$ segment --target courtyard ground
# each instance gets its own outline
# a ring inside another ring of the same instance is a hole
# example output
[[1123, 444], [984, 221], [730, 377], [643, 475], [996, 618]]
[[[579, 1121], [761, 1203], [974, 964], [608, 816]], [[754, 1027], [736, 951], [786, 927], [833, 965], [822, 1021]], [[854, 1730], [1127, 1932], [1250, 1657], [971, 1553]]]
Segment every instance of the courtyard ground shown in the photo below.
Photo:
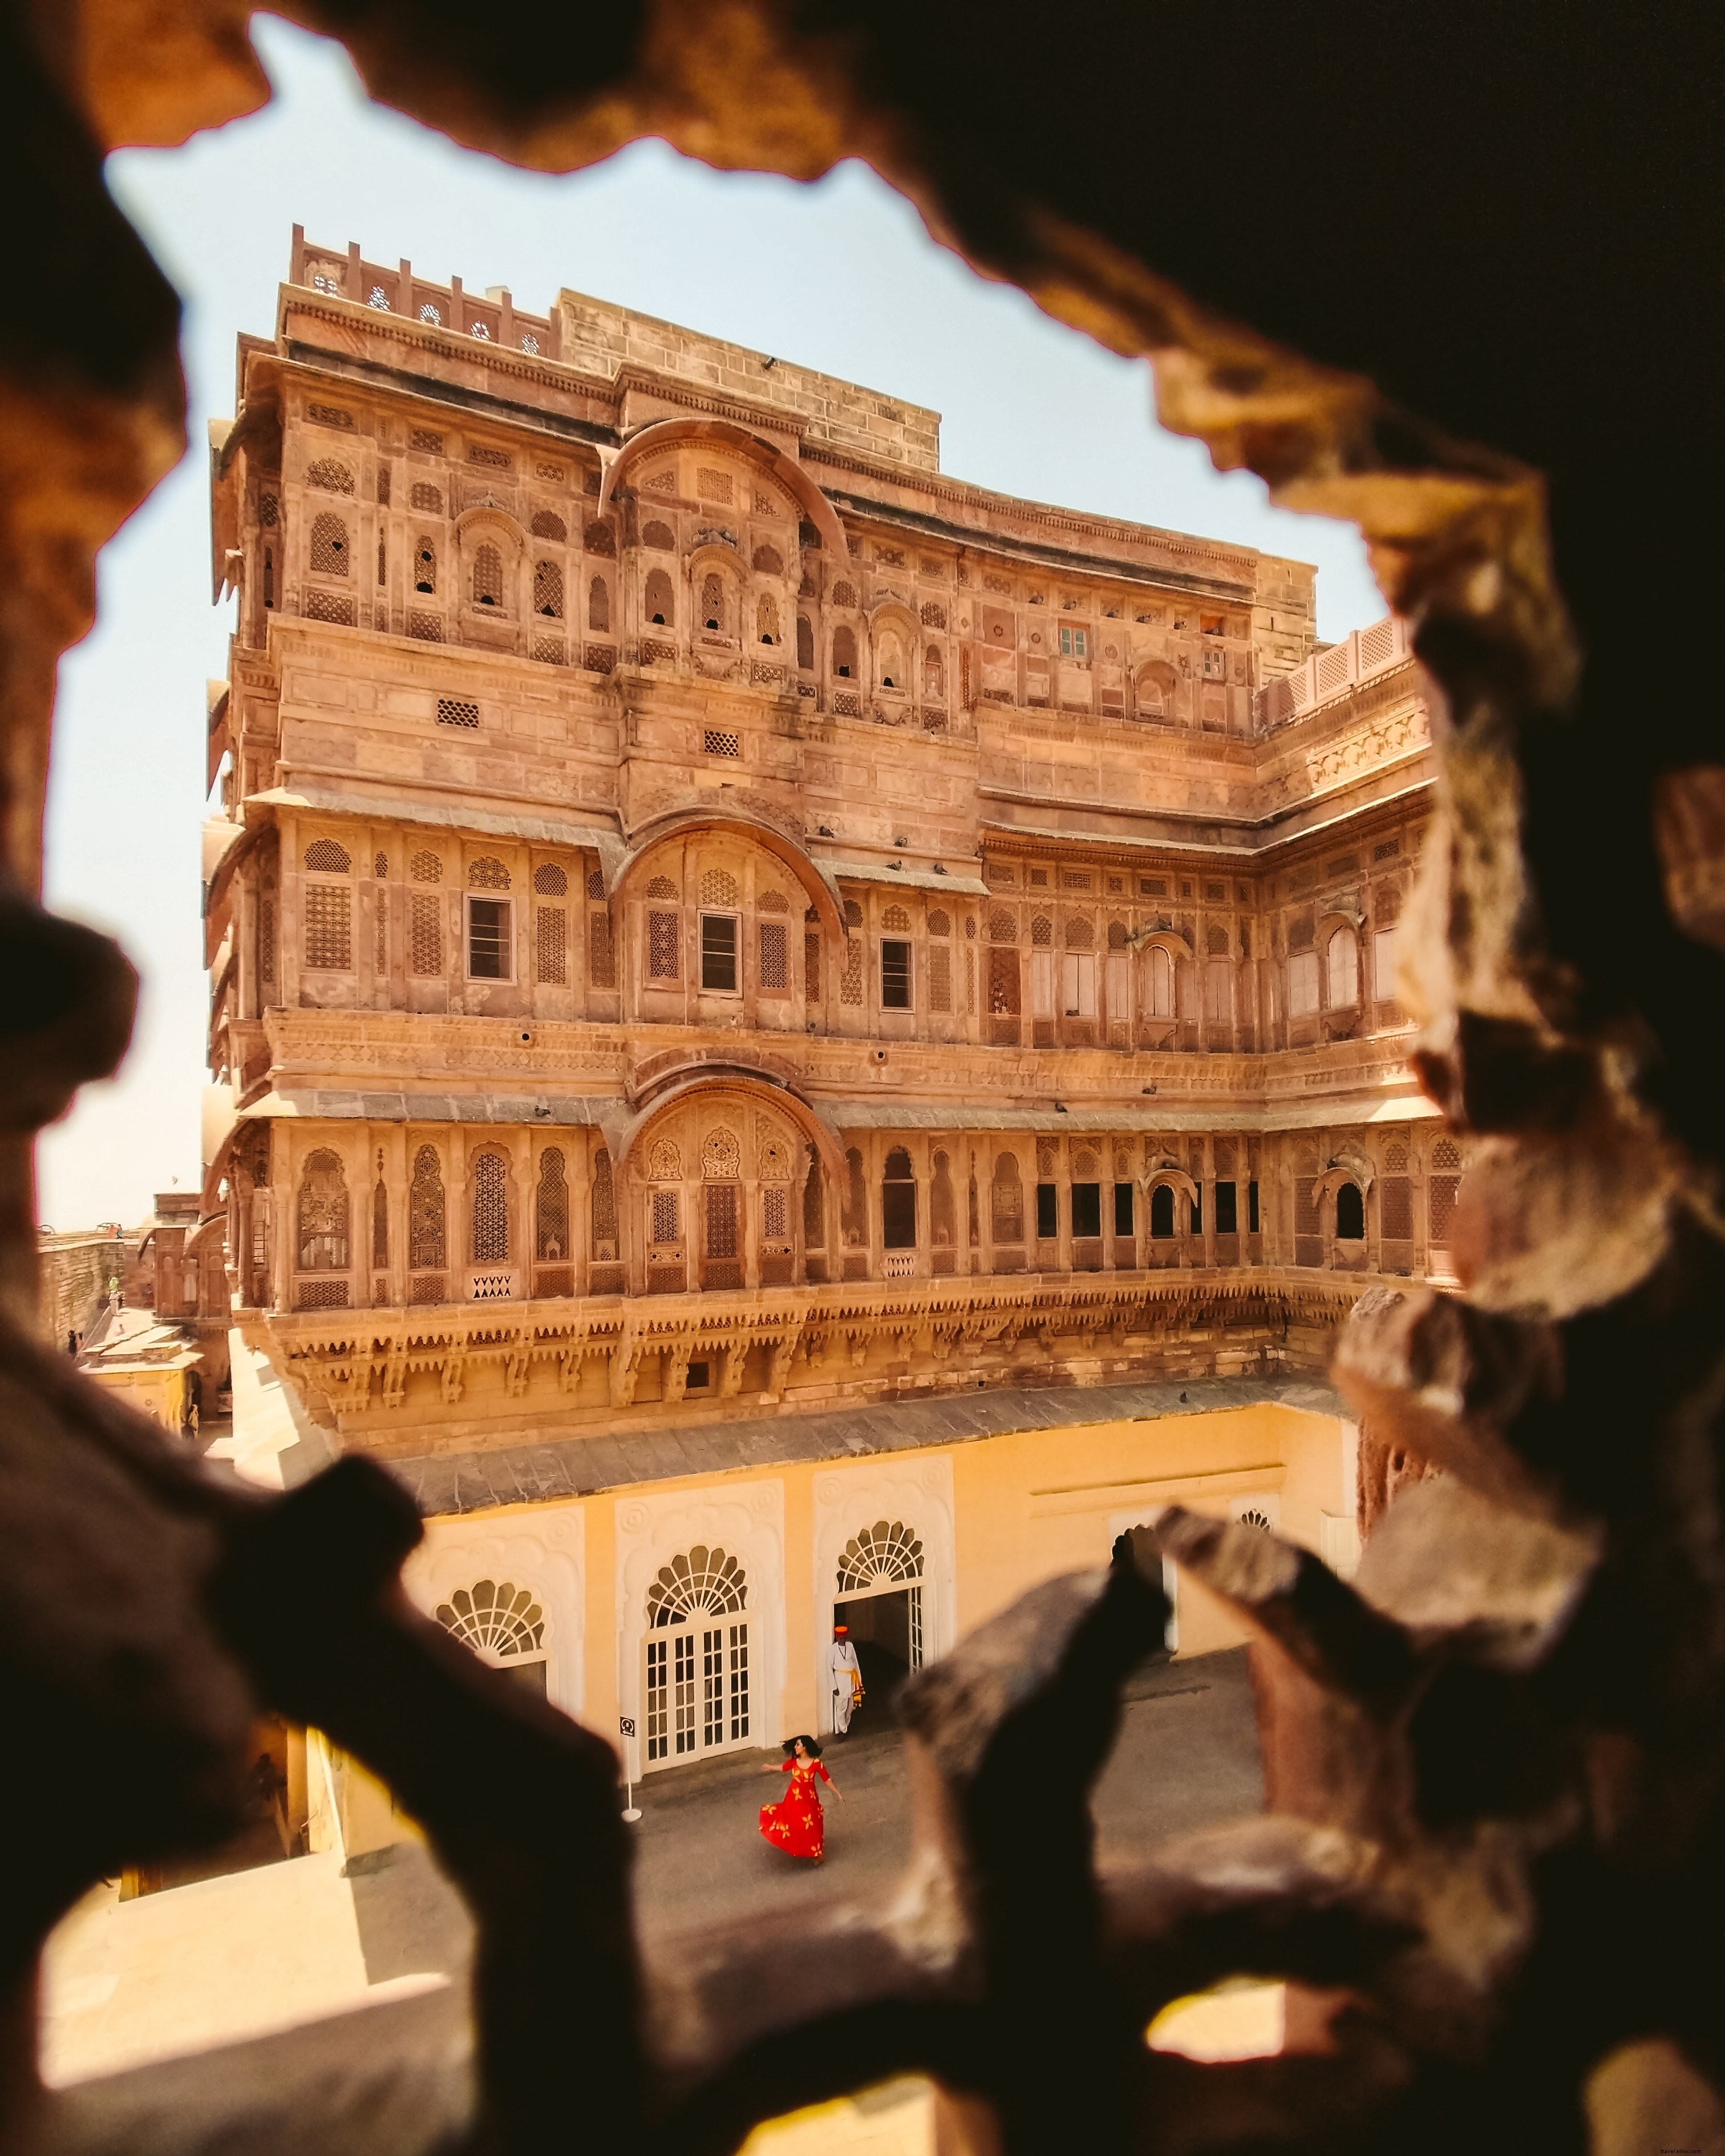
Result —
[[[417, 1845], [408, 1844], [380, 1866], [344, 1879], [336, 1856], [300, 1857], [121, 1902], [116, 1887], [97, 1888], [56, 1930], [44, 1958], [44, 2072], [61, 2086], [460, 1981], [471, 1943], [464, 1907]], [[673, 1953], [678, 1933], [754, 1913], [769, 1921], [831, 1898], [870, 1898], [885, 1889], [909, 1856], [910, 1817], [903, 1738], [875, 1700], [850, 1742], [832, 1743], [826, 1756], [845, 1801], [829, 1803], [828, 1863], [818, 1870], [770, 1848], [755, 1830], [758, 1806], [783, 1787], [755, 1752], [655, 1776], [638, 1790], [637, 1888], [644, 1940], [649, 1955]], [[1122, 1731], [1094, 1799], [1100, 1861], [1260, 1808], [1261, 1781], [1244, 1650], [1144, 1667], [1129, 1684]], [[862, 2146], [874, 2131], [866, 2106], [854, 2122]]]

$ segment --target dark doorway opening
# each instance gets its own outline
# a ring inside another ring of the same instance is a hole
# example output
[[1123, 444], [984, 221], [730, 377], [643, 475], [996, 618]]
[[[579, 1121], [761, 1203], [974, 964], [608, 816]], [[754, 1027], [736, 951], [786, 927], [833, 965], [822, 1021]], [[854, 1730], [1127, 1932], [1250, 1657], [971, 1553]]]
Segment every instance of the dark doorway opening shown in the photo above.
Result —
[[833, 1623], [846, 1625], [857, 1653], [865, 1695], [850, 1726], [852, 1737], [898, 1726], [896, 1692], [912, 1666], [912, 1594], [920, 1599], [921, 1587], [906, 1587], [893, 1592], [838, 1601], [834, 1604]]

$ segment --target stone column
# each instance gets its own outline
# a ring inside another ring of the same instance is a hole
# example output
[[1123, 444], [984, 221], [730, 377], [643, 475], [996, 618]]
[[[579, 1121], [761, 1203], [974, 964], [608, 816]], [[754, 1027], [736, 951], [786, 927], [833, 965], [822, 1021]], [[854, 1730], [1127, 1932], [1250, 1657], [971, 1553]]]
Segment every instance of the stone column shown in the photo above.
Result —
[[1070, 1146], [1065, 1140], [1056, 1138], [1052, 1176], [1055, 1188], [1057, 1236], [1056, 1269], [1061, 1275], [1069, 1276], [1072, 1273], [1071, 1190]]
[[272, 1307], [281, 1312], [293, 1307], [294, 1234], [290, 1142], [286, 1132], [272, 1134], [271, 1168], [273, 1264], [271, 1270]]
[[578, 1295], [586, 1293], [592, 1248], [590, 1147], [584, 1132], [578, 1132], [559, 1140], [565, 1155], [569, 1202], [569, 1245], [573, 1286]]
[[237, 959], [235, 1002], [239, 1015], [242, 1019], [254, 1019], [259, 1014], [257, 967], [257, 890], [251, 863], [239, 875], [234, 912]]
[[1200, 1153], [1202, 1165], [1199, 1179], [1203, 1199], [1203, 1261], [1208, 1267], [1215, 1265], [1215, 1209], [1214, 1147], [1213, 1135], [1207, 1134], [1201, 1141]]
[[466, 1275], [470, 1267], [470, 1205], [467, 1168], [468, 1135], [463, 1125], [450, 1126], [449, 1144], [449, 1174], [445, 1202], [447, 1254], [449, 1260], [449, 1301], [459, 1303], [467, 1301]]
[[932, 1276], [932, 1143], [927, 1137], [906, 1147], [911, 1155], [916, 1209], [915, 1247], [918, 1275], [924, 1277]]

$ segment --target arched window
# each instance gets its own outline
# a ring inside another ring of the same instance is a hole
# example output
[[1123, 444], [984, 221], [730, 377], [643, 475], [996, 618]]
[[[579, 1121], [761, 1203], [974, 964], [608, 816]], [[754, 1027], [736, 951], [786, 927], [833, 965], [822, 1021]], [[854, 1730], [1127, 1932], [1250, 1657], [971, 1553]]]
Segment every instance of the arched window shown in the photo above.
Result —
[[807, 1147], [807, 1172], [803, 1196], [803, 1240], [806, 1249], [824, 1251], [826, 1243], [824, 1173], [819, 1154], [813, 1145]]
[[724, 578], [716, 572], [709, 572], [703, 579], [701, 598], [700, 611], [702, 626], [709, 631], [722, 631], [726, 626]]
[[536, 1208], [536, 1253], [539, 1260], [553, 1262], [567, 1260], [571, 1253], [569, 1224], [569, 1198], [564, 1155], [560, 1147], [547, 1147], [540, 1156]]
[[429, 482], [414, 482], [410, 490], [409, 499], [411, 506], [416, 510], [441, 516], [444, 511], [444, 499], [441, 489]]
[[775, 644], [778, 639], [778, 617], [777, 602], [771, 595], [763, 593], [758, 598], [757, 610], [757, 628], [759, 642]]
[[1358, 1002], [1359, 970], [1358, 939], [1352, 927], [1343, 926], [1333, 932], [1327, 947], [1327, 983], [1328, 1008], [1339, 1010], [1353, 1008]]
[[347, 1271], [349, 1265], [349, 1201], [341, 1162], [334, 1152], [321, 1147], [308, 1154], [304, 1163], [298, 1196], [297, 1267], [303, 1271]]
[[937, 1247], [950, 1247], [956, 1243], [956, 1205], [948, 1155], [943, 1151], [937, 1151], [933, 1157], [930, 1207], [930, 1243]]
[[808, 617], [799, 614], [797, 624], [797, 665], [800, 670], [811, 670], [814, 664], [813, 627]]
[[738, 1561], [721, 1548], [696, 1545], [662, 1568], [649, 1589], [646, 1605], [647, 1637], [644, 1645], [645, 1761], [649, 1766], [747, 1742], [751, 1732], [747, 1575]]
[[350, 854], [337, 842], [327, 838], [314, 840], [306, 847], [303, 864], [308, 871], [345, 875], [351, 872], [352, 862]]
[[311, 531], [310, 566], [314, 573], [343, 578], [349, 575], [349, 552], [347, 530], [341, 518], [327, 512], [318, 515], [314, 520]]
[[583, 543], [588, 554], [608, 558], [615, 558], [616, 543], [614, 530], [604, 521], [596, 520], [586, 526], [583, 535]]
[[1150, 1219], [1152, 1238], [1158, 1239], [1171, 1239], [1175, 1234], [1175, 1216], [1174, 1190], [1170, 1183], [1164, 1182], [1157, 1183], [1151, 1194]]
[[1172, 1018], [1175, 1015], [1175, 982], [1173, 960], [1168, 949], [1159, 945], [1150, 948], [1145, 982], [1146, 1015], [1155, 1019]]
[[472, 597], [475, 605], [501, 607], [504, 603], [502, 560], [498, 547], [488, 542], [482, 542], [475, 547], [473, 558]]
[[944, 630], [947, 625], [945, 609], [937, 603], [931, 601], [923, 603], [920, 617], [922, 625], [929, 629]]
[[409, 1266], [412, 1270], [440, 1270], [446, 1263], [445, 1202], [439, 1157], [435, 1148], [429, 1145], [420, 1147], [416, 1153], [409, 1195]]
[[471, 1260], [475, 1265], [506, 1264], [509, 1257], [508, 1168], [502, 1154], [486, 1150], [476, 1155], [471, 1163], [472, 1189], [471, 1212]]
[[533, 513], [530, 528], [532, 535], [559, 543], [566, 542], [567, 535], [563, 518], [553, 511], [542, 509]]
[[922, 694], [927, 701], [938, 701], [944, 697], [944, 672], [942, 654], [938, 646], [930, 644], [926, 647], [923, 657]]
[[642, 544], [649, 549], [670, 552], [675, 550], [675, 536], [669, 526], [662, 521], [655, 521], [648, 523], [642, 532]]
[[316, 459], [307, 468], [306, 479], [309, 485], [321, 490], [352, 496], [356, 490], [352, 471], [338, 459]]
[[510, 872], [501, 860], [494, 856], [480, 855], [469, 864], [468, 883], [471, 889], [508, 891], [512, 882]]
[[545, 1683], [545, 1612], [531, 1592], [511, 1583], [481, 1579], [468, 1589], [458, 1589], [434, 1612], [437, 1621], [483, 1660], [516, 1676], [524, 1687], [543, 1696]]
[[1336, 1234], [1338, 1240], [1357, 1241], [1363, 1239], [1365, 1232], [1364, 1202], [1363, 1194], [1358, 1185], [1350, 1181], [1338, 1186], [1336, 1197]]
[[372, 1209], [372, 1262], [373, 1268], [381, 1270], [388, 1265], [388, 1205], [387, 1188], [381, 1172], [374, 1186]]
[[841, 625], [834, 631], [832, 649], [834, 673], [843, 679], [855, 677], [857, 669], [856, 644], [854, 630], [848, 625]]
[[547, 618], [562, 619], [564, 610], [564, 589], [562, 570], [557, 564], [547, 559], [536, 562], [534, 572], [534, 606], [536, 613]]
[[902, 1147], [892, 1147], [886, 1155], [882, 1179], [882, 1212], [883, 1247], [891, 1250], [913, 1249], [916, 1243], [916, 1184], [908, 1152]]
[[610, 627], [610, 613], [608, 587], [603, 577], [594, 576], [590, 582], [588, 599], [588, 626], [590, 630], [608, 633]]
[[833, 586], [831, 596], [832, 603], [835, 607], [847, 608], [855, 607], [856, 603], [856, 595], [854, 588], [848, 582], [841, 581]]
[[675, 609], [672, 583], [670, 576], [662, 568], [650, 571], [646, 579], [644, 603], [644, 613], [647, 621], [654, 625], [670, 626], [675, 622]]
[[436, 587], [436, 554], [434, 547], [429, 538], [422, 537], [417, 542], [414, 558], [415, 590], [422, 594], [434, 594]]
[[1461, 1153], [1455, 1142], [1446, 1137], [1439, 1139], [1431, 1150], [1428, 1186], [1429, 1241], [1435, 1248], [1445, 1249], [1450, 1244], [1461, 1181]]
[[991, 1239], [996, 1245], [1016, 1245], [1024, 1241], [1024, 1201], [1023, 1185], [1016, 1157], [1009, 1152], [997, 1155], [991, 1187]]
[[752, 567], [756, 572], [776, 577], [783, 574], [783, 561], [777, 549], [764, 542], [755, 547], [752, 559]]
[[846, 1152], [846, 1183], [841, 1223], [844, 1242], [848, 1248], [862, 1248], [867, 1244], [867, 1203], [864, 1164], [860, 1150], [851, 1147]]

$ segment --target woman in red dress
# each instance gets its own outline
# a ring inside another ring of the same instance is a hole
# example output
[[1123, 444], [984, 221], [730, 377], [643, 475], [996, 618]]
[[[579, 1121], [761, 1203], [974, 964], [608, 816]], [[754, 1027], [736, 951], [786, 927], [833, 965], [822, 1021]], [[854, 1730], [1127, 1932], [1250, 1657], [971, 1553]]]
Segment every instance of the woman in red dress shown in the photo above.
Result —
[[758, 1830], [769, 1842], [793, 1856], [824, 1862], [824, 1811], [816, 1784], [817, 1776], [843, 1801], [843, 1796], [820, 1759], [820, 1746], [812, 1736], [801, 1735], [784, 1743], [785, 1759], [781, 1768], [762, 1767], [762, 1774], [785, 1773], [792, 1778], [783, 1799], [761, 1807]]

